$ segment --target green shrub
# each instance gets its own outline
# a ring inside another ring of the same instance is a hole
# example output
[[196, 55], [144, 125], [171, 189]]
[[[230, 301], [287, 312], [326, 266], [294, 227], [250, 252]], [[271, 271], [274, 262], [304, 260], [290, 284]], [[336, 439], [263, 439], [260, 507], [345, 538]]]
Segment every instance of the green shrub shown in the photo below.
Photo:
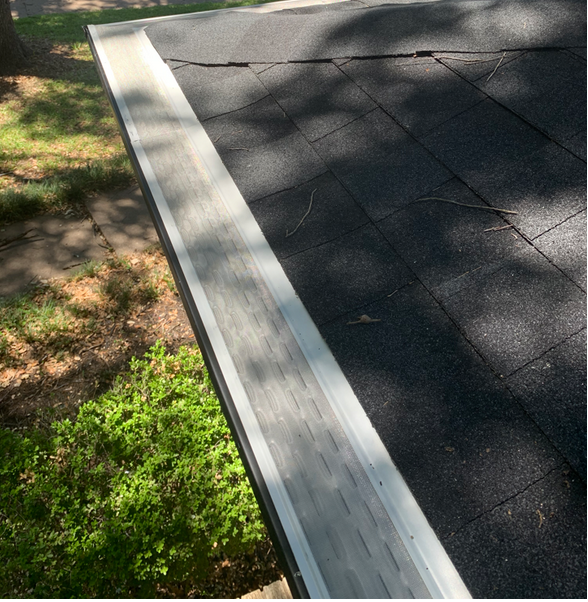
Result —
[[34, 429], [21, 436], [5, 429], [0, 430], [0, 588], [2, 597], [154, 597], [160, 584], [199, 580], [206, 575], [212, 558], [223, 552], [229, 555], [247, 551], [265, 536], [259, 510], [197, 349], [182, 348], [174, 358], [159, 343], [142, 360], [133, 359], [129, 375], [118, 379], [112, 391], [81, 407], [76, 421], [54, 422], [49, 433]]

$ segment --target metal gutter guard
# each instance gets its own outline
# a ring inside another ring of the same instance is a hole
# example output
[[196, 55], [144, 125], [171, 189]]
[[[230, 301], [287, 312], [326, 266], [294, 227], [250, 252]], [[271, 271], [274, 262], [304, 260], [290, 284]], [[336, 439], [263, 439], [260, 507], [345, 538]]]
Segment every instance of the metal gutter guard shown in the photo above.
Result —
[[[145, 21], [85, 28], [104, 86], [119, 123], [121, 132], [209, 370], [294, 594], [302, 598], [466, 598], [470, 595], [391, 459], [317, 329], [293, 289], [241, 195], [173, 77], [144, 34]], [[287, 2], [270, 6], [308, 5], [316, 2]]]

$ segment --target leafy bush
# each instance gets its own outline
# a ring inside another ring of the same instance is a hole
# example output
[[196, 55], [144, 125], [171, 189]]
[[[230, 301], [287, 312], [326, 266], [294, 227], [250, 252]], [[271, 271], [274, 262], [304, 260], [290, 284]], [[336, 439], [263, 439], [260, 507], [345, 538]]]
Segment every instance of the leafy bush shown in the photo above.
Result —
[[133, 359], [129, 375], [119, 379], [112, 391], [82, 406], [76, 421], [53, 422], [49, 433], [33, 429], [21, 436], [4, 429], [0, 430], [0, 579], [0, 594], [4, 597], [153, 597], [160, 585], [204, 578], [212, 558], [223, 552], [230, 555], [248, 550], [266, 535], [256, 503], [197, 349], [181, 348], [175, 357], [167, 355], [159, 343], [142, 360]]

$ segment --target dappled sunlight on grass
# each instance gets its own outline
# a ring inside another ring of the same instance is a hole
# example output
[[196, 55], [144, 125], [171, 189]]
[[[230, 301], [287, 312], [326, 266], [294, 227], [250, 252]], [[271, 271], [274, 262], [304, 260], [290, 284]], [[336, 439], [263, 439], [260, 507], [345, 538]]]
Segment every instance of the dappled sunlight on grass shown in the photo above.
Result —
[[265, 0], [244, 0], [234, 3], [157, 6], [141, 9], [129, 9], [43, 15], [15, 20], [17, 31], [31, 52], [31, 67], [16, 76], [0, 78], [0, 224], [25, 219], [42, 212], [59, 211], [95, 192], [112, 190], [131, 183], [134, 177], [105, 94], [102, 88], [83, 29], [83, 25], [104, 23], [261, 3]]
[[79, 42], [64, 45], [37, 38], [27, 38], [26, 42], [33, 54], [32, 68], [17, 76], [0, 78], [0, 181], [0, 224], [31, 217], [41, 212], [62, 210], [68, 206], [81, 202], [90, 193], [117, 189], [133, 181], [133, 173], [108, 102], [102, 88], [87, 44]]
[[[70, 168], [82, 166], [92, 159], [104, 159], [123, 152], [123, 146], [102, 89], [97, 85], [91, 86], [81, 83], [74, 84], [64, 81], [29, 77], [17, 98], [0, 105], [0, 169], [4, 172], [10, 172], [15, 181], [23, 179], [36, 179], [52, 175]], [[11, 183], [9, 178], [3, 178], [0, 187], [4, 188]]]

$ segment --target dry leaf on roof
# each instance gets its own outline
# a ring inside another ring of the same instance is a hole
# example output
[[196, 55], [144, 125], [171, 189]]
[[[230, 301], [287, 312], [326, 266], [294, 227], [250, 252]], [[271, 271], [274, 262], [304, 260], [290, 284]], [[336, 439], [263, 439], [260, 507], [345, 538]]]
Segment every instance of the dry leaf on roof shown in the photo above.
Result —
[[348, 322], [347, 324], [349, 325], [354, 324], [369, 324], [375, 322], [379, 322], [382, 320], [380, 319], [373, 319], [369, 317], [370, 316], [363, 314], [365, 315], [360, 316], [357, 321]]

